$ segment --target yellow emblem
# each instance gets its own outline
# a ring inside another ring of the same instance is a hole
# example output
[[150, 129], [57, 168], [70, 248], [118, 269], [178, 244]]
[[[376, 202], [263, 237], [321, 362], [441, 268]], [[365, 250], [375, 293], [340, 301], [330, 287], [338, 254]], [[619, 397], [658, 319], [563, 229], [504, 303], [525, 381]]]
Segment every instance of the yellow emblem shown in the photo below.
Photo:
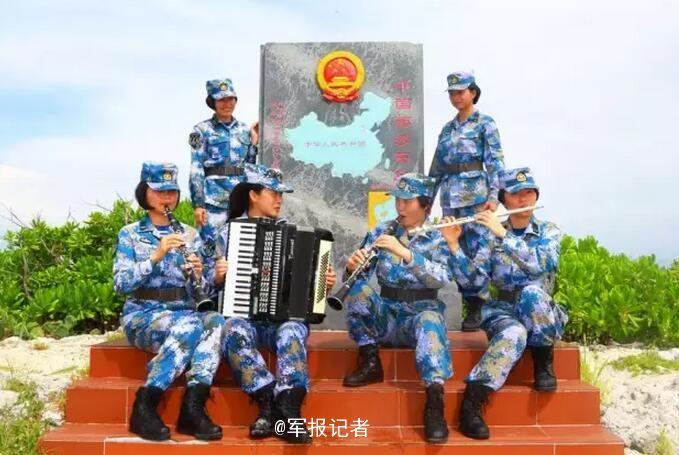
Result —
[[163, 179], [166, 181], [168, 181], [172, 180], [172, 173], [169, 171], [165, 171], [163, 175]]
[[450, 83], [453, 84], [457, 84], [460, 80], [458, 76], [456, 75], [452, 75], [450, 79]]
[[224, 82], [222, 82], [219, 87], [220, 91], [227, 91], [228, 89], [228, 85]]
[[402, 179], [399, 183], [398, 187], [401, 189], [404, 189], [406, 186], [406, 182], [403, 180]]
[[522, 172], [519, 172], [517, 175], [516, 179], [517, 181], [522, 183], [526, 181], [527, 179], [526, 174]]
[[335, 51], [327, 54], [320, 60], [316, 70], [317, 81], [323, 93], [323, 97], [331, 101], [340, 102], [346, 102], [354, 100], [359, 97], [359, 89], [363, 85], [365, 78], [365, 71], [361, 59], [351, 52], [345, 51]]

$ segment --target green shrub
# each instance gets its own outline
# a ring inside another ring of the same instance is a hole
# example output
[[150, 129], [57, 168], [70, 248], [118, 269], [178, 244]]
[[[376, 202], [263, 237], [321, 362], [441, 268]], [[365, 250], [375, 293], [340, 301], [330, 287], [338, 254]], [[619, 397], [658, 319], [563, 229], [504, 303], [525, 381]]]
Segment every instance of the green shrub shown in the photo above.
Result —
[[[118, 231], [125, 225], [141, 218], [143, 211], [133, 208], [129, 202], [117, 201], [110, 212], [93, 212], [84, 223], [68, 222], [61, 226], [53, 227], [36, 218], [28, 226], [6, 234], [7, 247], [0, 252], [0, 338], [12, 335], [28, 338], [43, 336], [63, 337], [75, 333], [87, 333], [93, 330], [108, 330], [116, 327], [124, 298], [113, 292], [112, 281], [113, 257]], [[189, 201], [182, 201], [176, 211], [177, 218], [192, 225], [192, 209]]]
[[593, 237], [576, 240], [567, 236], [563, 239], [555, 299], [569, 309], [570, 320], [566, 329], [568, 338], [588, 342], [626, 342], [639, 341], [660, 345], [679, 344], [679, 264], [676, 260], [671, 268], [660, 267], [652, 255], [633, 259], [622, 254], [614, 255], [601, 247]]

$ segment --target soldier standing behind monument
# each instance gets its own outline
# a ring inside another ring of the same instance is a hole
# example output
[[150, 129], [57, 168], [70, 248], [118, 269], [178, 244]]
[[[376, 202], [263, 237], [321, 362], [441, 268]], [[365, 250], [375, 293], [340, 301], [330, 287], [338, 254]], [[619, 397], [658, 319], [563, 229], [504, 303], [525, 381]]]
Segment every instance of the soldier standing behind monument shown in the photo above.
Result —
[[[505, 167], [498, 129], [493, 119], [489, 116], [478, 111], [475, 106], [482, 94], [473, 74], [465, 72], [455, 72], [447, 76], [449, 100], [458, 111], [454, 119], [445, 124], [439, 136], [435, 153], [430, 169], [429, 175], [437, 179], [436, 191], [440, 190], [440, 202], [444, 217], [452, 216], [458, 218], [472, 215], [483, 210], [496, 210], [498, 203], [498, 172]], [[481, 321], [480, 309], [484, 302], [485, 289], [468, 288], [458, 283], [467, 315], [462, 322], [462, 331], [478, 331]], [[471, 223], [464, 226], [460, 244], [464, 252], [470, 257], [475, 256], [481, 234], [479, 224]]]
[[243, 180], [243, 163], [256, 163], [258, 136], [258, 122], [249, 127], [244, 123], [232, 117], [238, 100], [231, 78], [210, 80], [206, 82], [207, 95], [206, 104], [215, 111], [213, 117], [195, 125], [189, 136], [189, 143], [191, 147], [191, 166], [189, 186], [194, 213], [195, 222], [198, 227], [205, 246], [206, 254], [211, 255], [214, 249], [217, 232], [226, 222], [228, 215], [228, 201], [231, 190]]

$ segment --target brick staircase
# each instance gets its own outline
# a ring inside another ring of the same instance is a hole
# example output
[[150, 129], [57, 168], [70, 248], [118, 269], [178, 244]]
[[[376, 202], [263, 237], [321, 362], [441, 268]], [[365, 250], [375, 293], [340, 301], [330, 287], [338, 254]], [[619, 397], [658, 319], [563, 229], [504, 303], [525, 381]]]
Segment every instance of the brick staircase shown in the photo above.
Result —
[[[479, 442], [462, 436], [455, 428], [464, 386], [462, 381], [485, 350], [487, 342], [483, 332], [470, 333], [450, 332], [455, 376], [446, 385], [446, 416], [452, 432], [446, 445], [429, 445], [423, 441], [422, 416], [425, 395], [415, 370], [413, 349], [382, 349], [381, 356], [385, 372], [385, 383], [354, 389], [342, 388], [341, 378], [355, 366], [356, 349], [345, 332], [313, 332], [309, 341], [309, 367], [312, 384], [303, 408], [304, 417], [315, 421], [318, 426], [312, 446], [293, 446], [274, 438], [254, 442], [247, 437], [247, 428], [256, 414], [256, 407], [233, 383], [228, 369], [223, 363], [218, 373], [208, 411], [214, 421], [224, 427], [224, 439], [207, 443], [173, 433], [171, 441], [156, 443], [142, 440], [126, 430], [136, 389], [141, 385], [146, 373], [145, 366], [151, 355], [130, 347], [126, 342], [110, 342], [92, 346], [89, 377], [75, 383], [67, 390], [65, 416], [66, 423], [43, 436], [39, 444], [46, 454], [110, 455], [131, 454], [157, 455], [311, 453], [392, 454], [429, 453], [467, 455], [493, 454], [552, 455], [623, 455], [623, 442], [600, 425], [599, 390], [580, 381], [579, 355], [578, 348], [560, 344], [555, 351], [555, 371], [560, 383], [555, 393], [536, 393], [530, 386], [532, 379], [532, 359], [526, 354], [512, 373], [506, 386], [492, 397], [486, 409], [486, 421], [491, 428], [491, 439]], [[170, 426], [176, 422], [183, 390], [183, 377], [166, 394], [159, 408], [164, 421]], [[275, 365], [275, 356], [263, 351], [269, 365]], [[357, 419], [368, 422], [369, 427], [360, 429]]]

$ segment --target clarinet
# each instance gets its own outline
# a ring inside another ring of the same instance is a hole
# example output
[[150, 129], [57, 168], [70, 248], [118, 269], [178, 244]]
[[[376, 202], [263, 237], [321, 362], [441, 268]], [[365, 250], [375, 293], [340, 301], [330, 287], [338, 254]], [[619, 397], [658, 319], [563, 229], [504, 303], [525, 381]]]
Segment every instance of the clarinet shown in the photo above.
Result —
[[[192, 290], [192, 295], [196, 304], [196, 311], [203, 312], [213, 310], [216, 308], [215, 303], [204, 293], [201, 285], [202, 283], [202, 276], [196, 274], [196, 271], [190, 265], [189, 256], [191, 255], [184, 244], [179, 249], [180, 253], [182, 254], [187, 265], [189, 265], [189, 270], [184, 274], [186, 275]], [[183, 234], [185, 230], [181, 223], [176, 219], [168, 206], [165, 205], [164, 212], [169, 221], [173, 231], [176, 234]]]
[[[356, 268], [342, 285], [338, 291], [332, 295], [327, 297], [328, 304], [334, 309], [338, 311], [342, 309], [344, 300], [345, 300], [351, 288], [359, 278], [361, 278], [366, 271], [369, 270], [376, 261], [378, 253], [378, 248], [373, 244], [368, 251], [368, 255], [365, 261]], [[384, 232], [383, 235], [394, 235], [399, 224], [399, 218], [395, 218], [390, 224]]]

